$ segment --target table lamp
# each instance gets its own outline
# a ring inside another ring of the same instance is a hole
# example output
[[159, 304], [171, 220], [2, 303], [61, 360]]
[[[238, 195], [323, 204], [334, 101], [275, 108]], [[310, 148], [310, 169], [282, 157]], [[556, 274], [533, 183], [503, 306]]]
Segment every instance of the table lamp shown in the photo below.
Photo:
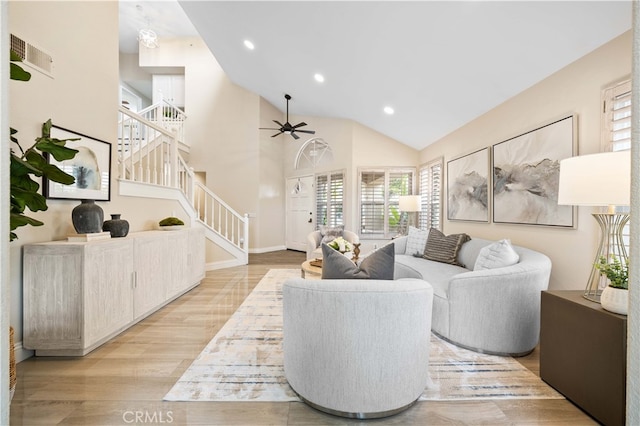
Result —
[[400, 233], [404, 236], [407, 232], [407, 221], [409, 222], [408, 225], [415, 226], [414, 217], [415, 213], [421, 211], [421, 205], [422, 203], [420, 195], [406, 195], [402, 196], [399, 196], [399, 209], [404, 215], [405, 221], [401, 220]]
[[623, 230], [629, 219], [629, 213], [616, 213], [615, 206], [628, 206], [630, 202], [630, 151], [616, 151], [580, 156], [568, 158], [560, 161], [560, 167], [558, 201], [558, 205], [593, 206], [609, 206], [608, 213], [592, 213], [600, 228], [600, 238], [598, 247], [584, 294], [585, 298], [599, 303], [601, 293], [608, 283], [606, 277], [601, 277], [595, 265], [601, 257], [605, 257], [609, 262], [614, 255], [624, 264], [628, 259], [627, 253], [622, 235]]

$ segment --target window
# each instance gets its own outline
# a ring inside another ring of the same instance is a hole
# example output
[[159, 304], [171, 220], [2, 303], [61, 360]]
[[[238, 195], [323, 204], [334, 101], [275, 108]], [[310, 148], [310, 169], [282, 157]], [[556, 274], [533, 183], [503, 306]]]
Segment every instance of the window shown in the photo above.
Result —
[[316, 175], [316, 230], [322, 225], [326, 225], [332, 227], [343, 224], [344, 177], [344, 173], [342, 171], [338, 172], [331, 172], [327, 174], [320, 174]]
[[603, 151], [617, 151], [630, 149], [631, 145], [631, 81], [628, 80], [605, 90], [603, 96], [603, 130], [602, 139]]
[[[618, 151], [629, 150], [631, 147], [631, 120], [632, 116], [631, 91], [631, 81], [627, 80], [604, 90], [603, 95], [602, 138], [601, 142], [603, 151]], [[627, 252], [629, 252], [630, 232], [630, 227], [628, 223], [623, 230], [623, 239]], [[629, 213], [629, 207], [627, 206], [616, 206], [616, 213]]]
[[419, 228], [426, 230], [430, 228], [434, 228], [441, 230], [442, 181], [443, 159], [439, 158], [422, 166], [419, 171], [419, 193], [421, 197], [422, 206], [419, 215]]
[[370, 237], [389, 238], [397, 234], [400, 226], [399, 195], [413, 195], [415, 173], [413, 169], [377, 169], [375, 170], [362, 170], [359, 174], [360, 196], [360, 235]]

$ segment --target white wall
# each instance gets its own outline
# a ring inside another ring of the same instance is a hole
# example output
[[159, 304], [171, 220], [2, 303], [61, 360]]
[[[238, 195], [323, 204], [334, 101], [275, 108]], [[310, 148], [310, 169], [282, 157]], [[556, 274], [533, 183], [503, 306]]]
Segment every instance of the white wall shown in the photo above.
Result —
[[[119, 93], [118, 54], [118, 3], [109, 1], [81, 2], [49, 1], [45, 2], [13, 1], [9, 3], [9, 31], [52, 55], [54, 62], [53, 78], [34, 70], [30, 82], [11, 81], [9, 85], [10, 105], [9, 115], [10, 125], [20, 131], [17, 135], [23, 146], [30, 146], [40, 133], [42, 123], [51, 118], [54, 124], [110, 143], [115, 147], [117, 135], [117, 112]], [[9, 244], [11, 295], [11, 324], [16, 330], [17, 349], [22, 341], [22, 244], [65, 239], [68, 234], [75, 233], [71, 220], [71, 210], [80, 203], [75, 200], [48, 200], [48, 211], [27, 214], [46, 223], [41, 227], [21, 227], [16, 232], [19, 239]], [[108, 219], [112, 213], [119, 213], [130, 222], [130, 232], [153, 229], [159, 220], [181, 209], [176, 202], [118, 196], [118, 183], [115, 179], [116, 166], [115, 155], [112, 151], [111, 201], [98, 202]], [[17, 353], [19, 359], [30, 355], [27, 351]], [[51, 29], [55, 22], [55, 32]]]
[[[578, 129], [579, 155], [597, 152], [600, 148], [601, 90], [611, 83], [629, 76], [631, 69], [631, 34], [628, 32], [554, 74], [423, 150], [420, 154], [421, 163], [444, 155], [445, 162], [461, 155], [498, 143], [547, 123], [568, 113], [576, 113], [578, 117]], [[445, 202], [444, 233], [466, 232], [472, 236], [491, 239], [510, 238], [514, 244], [522, 245], [543, 252], [551, 258], [553, 265], [550, 289], [584, 289], [590, 272], [599, 232], [595, 221], [591, 216], [593, 209], [583, 207], [579, 209], [577, 229], [555, 229], [550, 227], [497, 224], [485, 224], [446, 221], [446, 204]]]

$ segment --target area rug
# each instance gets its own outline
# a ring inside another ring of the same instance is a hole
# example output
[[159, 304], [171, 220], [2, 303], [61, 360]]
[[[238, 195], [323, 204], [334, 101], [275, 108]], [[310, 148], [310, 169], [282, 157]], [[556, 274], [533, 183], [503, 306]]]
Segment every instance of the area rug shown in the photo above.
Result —
[[[300, 401], [289, 385], [284, 376], [282, 346], [282, 285], [287, 279], [300, 276], [300, 271], [291, 269], [270, 269], [237, 310], [167, 394], [163, 399], [172, 401]], [[540, 399], [563, 399], [561, 395], [512, 358], [486, 355], [460, 348], [432, 335], [430, 354], [430, 370], [431, 382], [419, 399], [426, 400], [500, 399], [505, 398]]]

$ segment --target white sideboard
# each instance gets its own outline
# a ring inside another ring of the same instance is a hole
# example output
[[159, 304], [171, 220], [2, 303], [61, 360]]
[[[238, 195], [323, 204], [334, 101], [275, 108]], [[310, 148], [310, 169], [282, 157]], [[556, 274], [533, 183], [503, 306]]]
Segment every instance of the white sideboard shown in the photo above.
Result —
[[205, 244], [204, 231], [198, 227], [173, 231], [150, 231], [130, 233], [127, 237], [85, 242], [73, 242], [59, 241], [25, 245], [23, 268], [23, 347], [35, 350], [37, 356], [82, 356], [199, 284], [205, 274]]

